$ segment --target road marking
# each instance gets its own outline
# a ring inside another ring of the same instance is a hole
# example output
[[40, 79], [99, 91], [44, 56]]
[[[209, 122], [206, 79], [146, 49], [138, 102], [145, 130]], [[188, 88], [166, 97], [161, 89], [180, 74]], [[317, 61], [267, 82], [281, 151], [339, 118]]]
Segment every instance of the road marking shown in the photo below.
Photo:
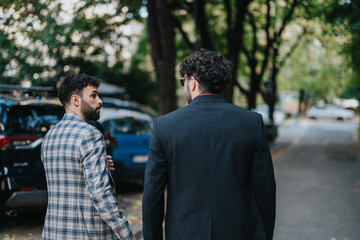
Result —
[[274, 162], [278, 160], [278, 158], [277, 157], [284, 152], [289, 148], [294, 145], [298, 143], [298, 140], [296, 139], [291, 140], [289, 143], [288, 143], [283, 146], [279, 147], [279, 148], [274, 150], [271, 154]]

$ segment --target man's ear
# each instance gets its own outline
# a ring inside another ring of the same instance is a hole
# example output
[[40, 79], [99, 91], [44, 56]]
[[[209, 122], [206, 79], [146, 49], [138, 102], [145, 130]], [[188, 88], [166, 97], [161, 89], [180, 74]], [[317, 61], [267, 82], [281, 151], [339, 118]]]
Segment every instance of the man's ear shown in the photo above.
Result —
[[191, 81], [191, 86], [190, 86], [192, 91], [194, 91], [196, 87], [197, 83], [198, 84], [196, 80], [192, 77], [191, 77], [193, 81]]
[[71, 101], [75, 107], [79, 107], [80, 103], [80, 96], [76, 94], [73, 94], [71, 97]]

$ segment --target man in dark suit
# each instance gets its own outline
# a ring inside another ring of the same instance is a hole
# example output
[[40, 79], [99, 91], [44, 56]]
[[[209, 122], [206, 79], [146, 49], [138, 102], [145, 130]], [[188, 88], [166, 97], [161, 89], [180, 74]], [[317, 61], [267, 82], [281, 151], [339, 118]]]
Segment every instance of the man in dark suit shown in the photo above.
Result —
[[[263, 126], [261, 115], [244, 110], [225, 101], [219, 95], [226, 87], [231, 78], [231, 65], [227, 60], [211, 51], [201, 50], [187, 57], [180, 65], [181, 82], [185, 89], [185, 94], [189, 105], [168, 114], [155, 119], [150, 145], [150, 151], [145, 173], [145, 179], [143, 197], [143, 230], [144, 240], [158, 240], [163, 238], [162, 225], [165, 216], [165, 232], [167, 240], [231, 240], [272, 239], [275, 219], [275, 184], [273, 166], [268, 144]], [[164, 214], [164, 192], [167, 187], [167, 195], [166, 214]]]

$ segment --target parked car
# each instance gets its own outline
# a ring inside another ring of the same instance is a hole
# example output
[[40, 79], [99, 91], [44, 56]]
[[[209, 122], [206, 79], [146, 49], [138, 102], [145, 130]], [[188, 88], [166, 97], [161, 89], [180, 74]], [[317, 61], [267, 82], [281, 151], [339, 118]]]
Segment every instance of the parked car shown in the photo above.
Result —
[[278, 126], [280, 126], [283, 122], [285, 118], [285, 114], [280, 110], [279, 109], [275, 109], [273, 116], [274, 120], [274, 123], [272, 123], [269, 117], [269, 109], [268, 105], [259, 105], [254, 109], [250, 110], [258, 113], [262, 115], [263, 120], [267, 135], [267, 138], [269, 142], [273, 142], [276, 138], [278, 135]]
[[[9, 215], [15, 216], [17, 211], [38, 208], [45, 208], [47, 204], [47, 190], [45, 172], [40, 157], [42, 140], [49, 129], [59, 122], [65, 113], [64, 109], [57, 100], [35, 100], [15, 102], [0, 97], [0, 210], [5, 212]], [[105, 136], [105, 141], [107, 144], [107, 151], [111, 154], [115, 139], [106, 132], [98, 122], [95, 121], [91, 123], [100, 130]]]
[[145, 168], [148, 156], [150, 136], [152, 131], [153, 118], [147, 114], [135, 111], [123, 109], [103, 108], [100, 119], [98, 120], [116, 140], [116, 146], [113, 150], [112, 158], [115, 166], [115, 170], [112, 174], [116, 183], [132, 180], [143, 180]]
[[346, 109], [332, 105], [326, 105], [323, 107], [318, 107], [314, 106], [309, 109], [307, 113], [307, 117], [313, 119], [330, 119], [343, 120], [347, 120], [352, 119], [355, 115], [354, 111], [347, 109]]
[[151, 116], [151, 115], [142, 109], [141, 105], [133, 101], [122, 100], [120, 99], [108, 97], [101, 97], [101, 98], [103, 102], [102, 107], [105, 108], [122, 109], [129, 110], [133, 111], [147, 114]]

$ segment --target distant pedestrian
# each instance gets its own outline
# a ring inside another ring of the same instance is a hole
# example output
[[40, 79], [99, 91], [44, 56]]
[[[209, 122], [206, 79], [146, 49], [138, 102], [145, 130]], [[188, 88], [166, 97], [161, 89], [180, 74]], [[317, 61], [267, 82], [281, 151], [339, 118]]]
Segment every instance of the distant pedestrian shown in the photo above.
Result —
[[[167, 240], [235, 240], [272, 239], [275, 219], [275, 184], [272, 160], [264, 129], [261, 115], [245, 110], [226, 102], [220, 95], [231, 79], [231, 65], [227, 60], [211, 51], [200, 50], [184, 59], [180, 65], [181, 83], [185, 89], [185, 95], [189, 105], [155, 119], [150, 144], [150, 150], [145, 175], [143, 198], [143, 230], [144, 240], [158, 240], [163, 238], [162, 227], [165, 212], [165, 234]], [[167, 187], [167, 203], [164, 205], [164, 192]]]
[[112, 188], [110, 175], [106, 160], [105, 144], [102, 134], [86, 121], [99, 119], [102, 102], [98, 95], [99, 81], [94, 77], [84, 74], [67, 76], [61, 83], [59, 91], [59, 98], [65, 108], [66, 112], [62, 120], [47, 133], [42, 144], [42, 150], [41, 155], [46, 174], [48, 191], [48, 205], [43, 232], [41, 239], [48, 240], [55, 240], [64, 239], [69, 240], [102, 239], [114, 239], [135, 240], [127, 220], [120, 211]]

